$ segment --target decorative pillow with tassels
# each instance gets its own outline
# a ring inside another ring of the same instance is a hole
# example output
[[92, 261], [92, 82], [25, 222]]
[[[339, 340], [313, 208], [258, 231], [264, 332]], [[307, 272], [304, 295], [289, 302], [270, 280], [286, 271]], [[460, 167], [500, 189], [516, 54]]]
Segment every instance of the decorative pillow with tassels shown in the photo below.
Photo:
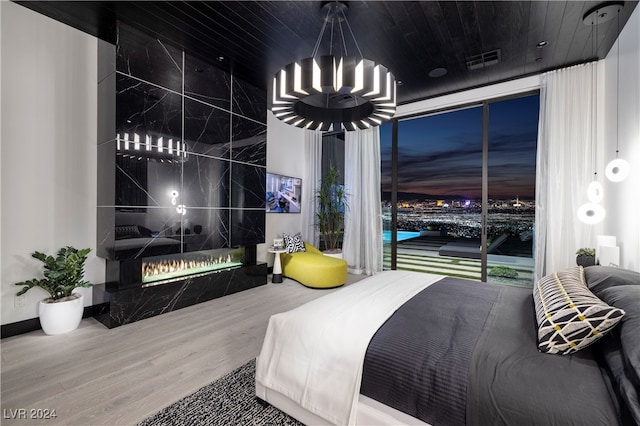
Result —
[[300, 231], [293, 236], [283, 233], [283, 238], [286, 249], [288, 253], [301, 252], [306, 251], [302, 237]]
[[583, 267], [578, 266], [548, 275], [539, 280], [533, 291], [538, 329], [538, 348], [541, 352], [562, 354], [564, 355], [576, 352], [601, 338], [605, 333], [613, 328], [622, 318], [625, 313], [623, 310], [610, 306], [594, 295], [588, 288], [585, 282]]

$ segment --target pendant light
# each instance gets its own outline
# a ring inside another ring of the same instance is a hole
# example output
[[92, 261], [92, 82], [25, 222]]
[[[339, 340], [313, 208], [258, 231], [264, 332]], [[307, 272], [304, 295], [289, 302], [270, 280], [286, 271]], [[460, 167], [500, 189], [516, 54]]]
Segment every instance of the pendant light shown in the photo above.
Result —
[[[598, 98], [597, 93], [598, 89], [597, 87], [598, 75], [597, 70], [598, 64], [596, 60], [595, 67], [595, 76], [592, 82], [592, 91], [594, 98], [592, 105], [592, 124], [591, 147], [593, 175], [594, 175], [593, 180], [589, 185], [587, 189], [587, 196], [590, 202], [596, 204], [601, 202], [603, 198], [603, 185], [598, 181], [597, 170], [596, 171], [597, 165], [597, 140], [598, 136], [597, 125], [598, 116], [597, 111]], [[596, 38], [596, 47], [597, 45], [597, 36]]]
[[[384, 66], [363, 57], [346, 16], [349, 7], [345, 2], [330, 1], [322, 3], [321, 10], [325, 16], [324, 22], [311, 57], [305, 58], [289, 64], [277, 72], [273, 80], [272, 113], [279, 119], [288, 124], [312, 130], [330, 131], [365, 129], [377, 126], [391, 119], [396, 112], [396, 87], [394, 75]], [[338, 27], [342, 46], [342, 56], [335, 56], [330, 50], [329, 55], [319, 56], [318, 52], [327, 24], [331, 26], [331, 49], [333, 48], [333, 37], [334, 25]], [[359, 56], [348, 56], [342, 24], [344, 22], [358, 51]]]
[[616, 42], [617, 46], [617, 59], [616, 104], [616, 158], [607, 164], [605, 170], [605, 174], [608, 179], [613, 182], [620, 182], [626, 179], [630, 171], [630, 165], [625, 159], [618, 158], [619, 150], [619, 107], [620, 91], [619, 92], [620, 79], [620, 12], [623, 6], [621, 4], [617, 4], [617, 36], [618, 38]]
[[[597, 122], [598, 118], [597, 109], [598, 76], [597, 71], [598, 64], [596, 59], [594, 66], [594, 72], [595, 76], [592, 80], [592, 92], [594, 97], [591, 112], [592, 116], [591, 149], [591, 159], [594, 177], [592, 182], [588, 185], [587, 192], [588, 202], [580, 206], [577, 211], [577, 215], [580, 221], [586, 224], [596, 224], [605, 219], [606, 211], [603, 206], [599, 204], [603, 198], [603, 185], [598, 181], [596, 156], [597, 150]], [[598, 25], [606, 21], [611, 19], [611, 12], [609, 4], [604, 4], [596, 7], [587, 12], [583, 17], [583, 23], [592, 27], [591, 32], [593, 55], [597, 58], [598, 32]], [[594, 26], [595, 28], [595, 37], [594, 34]]]

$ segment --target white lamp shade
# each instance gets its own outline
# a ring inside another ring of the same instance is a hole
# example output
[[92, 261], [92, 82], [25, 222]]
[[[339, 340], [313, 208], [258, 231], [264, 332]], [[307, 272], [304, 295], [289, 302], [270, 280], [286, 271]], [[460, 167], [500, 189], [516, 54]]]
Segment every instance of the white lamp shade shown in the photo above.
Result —
[[628, 176], [630, 171], [630, 167], [629, 163], [625, 160], [621, 159], [615, 159], [608, 163], [605, 169], [605, 174], [608, 179], [613, 182], [619, 182], [624, 180]]
[[585, 203], [578, 208], [577, 214], [580, 221], [587, 224], [596, 224], [600, 222], [604, 219], [606, 214], [605, 210], [601, 205], [594, 203]]
[[598, 203], [602, 201], [603, 195], [603, 186], [600, 182], [596, 181], [592, 181], [587, 188], [587, 192], [588, 198], [591, 203]]

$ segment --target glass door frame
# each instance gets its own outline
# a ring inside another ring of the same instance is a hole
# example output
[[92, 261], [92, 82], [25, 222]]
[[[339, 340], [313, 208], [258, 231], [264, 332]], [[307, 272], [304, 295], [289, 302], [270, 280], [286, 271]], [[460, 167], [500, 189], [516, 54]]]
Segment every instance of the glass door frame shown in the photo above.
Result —
[[486, 283], [488, 270], [487, 253], [488, 207], [489, 195], [488, 163], [489, 149], [489, 105], [493, 103], [540, 94], [540, 90], [536, 89], [509, 95], [492, 98], [477, 102], [473, 102], [450, 107], [422, 112], [392, 119], [392, 159], [391, 172], [392, 176], [391, 197], [391, 270], [397, 270], [398, 243], [397, 239], [398, 165], [398, 122], [402, 121], [469, 108], [482, 107], [482, 198], [481, 221], [481, 281]]

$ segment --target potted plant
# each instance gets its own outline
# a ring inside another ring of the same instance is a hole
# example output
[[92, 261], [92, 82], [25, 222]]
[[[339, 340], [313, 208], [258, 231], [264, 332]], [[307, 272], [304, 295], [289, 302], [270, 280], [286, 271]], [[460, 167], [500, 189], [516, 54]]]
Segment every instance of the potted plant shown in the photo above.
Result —
[[595, 265], [595, 249], [591, 248], [580, 248], [576, 253], [577, 257], [576, 258], [576, 263], [581, 266], [586, 267]]
[[87, 248], [79, 250], [68, 246], [59, 249], [55, 257], [36, 251], [30, 256], [44, 263], [44, 279], [33, 279], [16, 283], [14, 284], [23, 287], [16, 295], [21, 296], [33, 287], [39, 287], [46, 291], [50, 296], [39, 303], [39, 316], [41, 325], [44, 332], [49, 335], [63, 334], [76, 329], [81, 321], [84, 307], [82, 294], [72, 292], [79, 287], [91, 287], [91, 283], [83, 279], [85, 262], [91, 249]]
[[339, 184], [339, 171], [332, 165], [328, 172], [321, 180], [319, 189], [316, 194], [317, 203], [316, 218], [316, 222], [319, 232], [324, 244], [324, 253], [341, 257], [341, 247], [344, 228], [344, 213], [347, 207], [347, 198], [344, 186]]

